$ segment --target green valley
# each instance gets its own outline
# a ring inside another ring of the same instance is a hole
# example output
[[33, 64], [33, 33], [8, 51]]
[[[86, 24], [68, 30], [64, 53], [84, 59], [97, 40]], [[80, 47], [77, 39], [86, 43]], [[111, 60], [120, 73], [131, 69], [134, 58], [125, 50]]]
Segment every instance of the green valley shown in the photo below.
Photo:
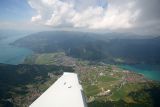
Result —
[[[158, 103], [156, 98], [155, 100], [152, 96], [160, 97], [160, 83], [155, 81], [150, 80], [146, 78], [141, 74], [139, 74], [126, 70], [122, 69], [115, 65], [109, 64], [100, 63], [96, 63], [89, 61], [69, 57], [64, 54], [66, 53], [61, 52], [59, 53], [54, 53], [36, 54], [25, 59], [24, 63], [34, 65], [32, 64], [45, 65], [59, 65], [72, 67], [76, 73], [78, 73], [80, 81], [83, 87], [87, 100], [89, 107], [105, 107], [103, 106], [115, 107], [113, 106], [120, 107], [130, 106], [139, 107], [153, 107], [159, 105], [159, 101]], [[151, 91], [151, 90], [155, 90], [156, 91]]]

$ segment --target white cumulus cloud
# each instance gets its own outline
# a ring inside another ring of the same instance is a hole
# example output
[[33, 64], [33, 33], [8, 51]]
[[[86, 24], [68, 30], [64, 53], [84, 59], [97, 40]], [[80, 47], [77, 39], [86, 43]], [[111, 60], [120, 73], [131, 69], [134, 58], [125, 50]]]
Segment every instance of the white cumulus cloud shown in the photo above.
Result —
[[[159, 10], [160, 12], [159, 4], [160, 4], [159, 0], [107, 0], [28, 0], [29, 3], [31, 7], [37, 11], [37, 15], [33, 16], [32, 18], [32, 22], [36, 22], [45, 25], [53, 27], [64, 27], [75, 28], [96, 29], [112, 30], [123, 29], [129, 29], [133, 28], [136, 29], [143, 28], [147, 25], [152, 25], [152, 29], [154, 29], [153, 27], [154, 23], [158, 22], [159, 24], [160, 20], [160, 13], [158, 16]], [[156, 29], [160, 28], [159, 26], [158, 28], [156, 24]]]
[[128, 28], [132, 27], [135, 19], [138, 14], [138, 10], [136, 11], [131, 11], [134, 6], [134, 1], [126, 3], [123, 7], [116, 5], [116, 3], [113, 3], [109, 1], [108, 2], [104, 0], [88, 0], [84, 1], [76, 0], [29, 0], [29, 5], [37, 11], [37, 15], [33, 16], [32, 19], [33, 22], [37, 22], [46, 25], [56, 27], [73, 27], [80, 28], [99, 29], [113, 29], [124, 28]]

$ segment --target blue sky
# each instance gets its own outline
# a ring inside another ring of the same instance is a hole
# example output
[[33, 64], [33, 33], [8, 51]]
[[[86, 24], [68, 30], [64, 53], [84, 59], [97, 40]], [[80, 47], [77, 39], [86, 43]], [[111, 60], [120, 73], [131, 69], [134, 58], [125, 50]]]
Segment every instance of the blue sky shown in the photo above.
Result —
[[21, 21], [30, 20], [30, 19], [34, 13], [33, 9], [30, 7], [27, 1], [28, 0], [0, 0], [0, 21]]

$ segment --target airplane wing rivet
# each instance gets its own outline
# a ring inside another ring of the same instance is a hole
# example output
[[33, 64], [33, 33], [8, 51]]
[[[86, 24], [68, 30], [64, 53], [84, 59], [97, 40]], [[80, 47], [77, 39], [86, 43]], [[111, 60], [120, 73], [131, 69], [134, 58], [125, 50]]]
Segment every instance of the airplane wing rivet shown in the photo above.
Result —
[[67, 87], [70, 88], [72, 88], [72, 86]]

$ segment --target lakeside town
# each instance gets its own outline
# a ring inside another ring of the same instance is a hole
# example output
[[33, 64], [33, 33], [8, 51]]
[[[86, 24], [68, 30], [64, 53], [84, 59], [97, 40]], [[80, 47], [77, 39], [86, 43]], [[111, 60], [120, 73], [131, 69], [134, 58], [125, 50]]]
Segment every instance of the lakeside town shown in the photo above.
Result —
[[[144, 95], [148, 96], [148, 93], [142, 90], [153, 88], [155, 84], [159, 84], [157, 82], [150, 80], [146, 78], [141, 74], [135, 73], [135, 72], [123, 69], [116, 65], [101, 63], [94, 63], [87, 61], [74, 58], [65, 55], [65, 53], [61, 52], [60, 53], [40, 54], [36, 54], [27, 58], [24, 62], [26, 64], [44, 64], [51, 65], [53, 64], [58, 65], [69, 66], [73, 68], [74, 70], [79, 76], [80, 83], [82, 84], [87, 101], [89, 104], [95, 102], [95, 101], [114, 102], [121, 100], [123, 100], [127, 105], [127, 103], [132, 104], [137, 104], [141, 103], [144, 104], [149, 101], [152, 101], [146, 97], [140, 100], [140, 101], [133, 97], [132, 92], [133, 92], [137, 93], [139, 90], [143, 91]], [[52, 79], [53, 75], [50, 74], [49, 75]]]

